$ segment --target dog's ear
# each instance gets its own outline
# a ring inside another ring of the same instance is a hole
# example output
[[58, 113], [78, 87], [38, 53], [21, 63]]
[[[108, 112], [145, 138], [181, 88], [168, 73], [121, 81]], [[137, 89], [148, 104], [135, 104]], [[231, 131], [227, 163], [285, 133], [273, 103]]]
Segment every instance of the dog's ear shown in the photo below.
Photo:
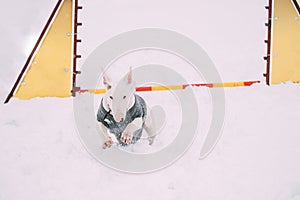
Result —
[[134, 83], [133, 82], [132, 69], [132, 67], [130, 67], [129, 72], [127, 75], [126, 80], [127, 78], [127, 83], [130, 84]]
[[110, 84], [111, 81], [109, 77], [108, 78], [107, 74], [104, 73], [102, 79], [103, 77], [103, 83], [109, 91], [110, 87], [111, 89], [111, 82]]

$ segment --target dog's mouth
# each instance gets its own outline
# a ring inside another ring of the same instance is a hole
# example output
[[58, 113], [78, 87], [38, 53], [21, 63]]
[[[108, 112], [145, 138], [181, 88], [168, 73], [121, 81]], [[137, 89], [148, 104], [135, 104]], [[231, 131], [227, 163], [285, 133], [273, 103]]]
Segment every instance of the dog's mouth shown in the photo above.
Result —
[[124, 118], [122, 117], [120, 118], [116, 118], [115, 121], [118, 122], [123, 122], [124, 120]]
[[[124, 121], [124, 117], [114, 117], [115, 121], [119, 123]], [[106, 113], [104, 117], [104, 119], [107, 118], [108, 115], [111, 114], [112, 114], [112, 110], [110, 108]]]
[[116, 122], [122, 122], [124, 119], [124, 115], [122, 111], [118, 110], [114, 113], [113, 111], [114, 118]]

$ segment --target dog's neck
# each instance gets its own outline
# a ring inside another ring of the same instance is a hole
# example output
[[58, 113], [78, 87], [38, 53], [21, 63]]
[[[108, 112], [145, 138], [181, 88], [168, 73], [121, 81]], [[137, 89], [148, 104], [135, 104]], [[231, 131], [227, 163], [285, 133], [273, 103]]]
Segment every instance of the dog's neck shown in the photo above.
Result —
[[133, 95], [135, 94], [131, 95], [130, 100], [130, 102], [128, 110], [134, 106], [135, 102], [135, 95]]

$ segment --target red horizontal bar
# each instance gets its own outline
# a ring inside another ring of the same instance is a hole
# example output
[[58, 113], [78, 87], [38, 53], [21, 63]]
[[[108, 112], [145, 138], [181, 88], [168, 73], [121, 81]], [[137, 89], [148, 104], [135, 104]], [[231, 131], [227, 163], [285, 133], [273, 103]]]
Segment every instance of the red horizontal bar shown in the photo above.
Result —
[[138, 87], [136, 88], [136, 92], [147, 91], [152, 91], [152, 87], [150, 86], [147, 86], [143, 87]]

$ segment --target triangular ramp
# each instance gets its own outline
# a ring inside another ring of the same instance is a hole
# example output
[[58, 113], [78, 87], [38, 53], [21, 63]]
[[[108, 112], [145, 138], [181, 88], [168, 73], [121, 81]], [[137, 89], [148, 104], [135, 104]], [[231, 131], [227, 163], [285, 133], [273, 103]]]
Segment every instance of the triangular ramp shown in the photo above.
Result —
[[56, 5], [50, 17], [26, 63], [13, 88], [6, 101], [7, 102], [12, 96], [21, 99], [30, 99], [36, 97], [67, 97], [71, 96], [71, 88], [72, 82], [71, 78], [72, 74], [72, 69], [73, 29], [73, 4], [72, 0], [60, 0]]
[[272, 11], [272, 23], [271, 25], [272, 29], [271, 50], [270, 57], [271, 71], [270, 69], [271, 76], [270, 76], [272, 84], [277, 84], [290, 81], [298, 83], [300, 80], [300, 11], [299, 7], [298, 0], [273, 0]]

